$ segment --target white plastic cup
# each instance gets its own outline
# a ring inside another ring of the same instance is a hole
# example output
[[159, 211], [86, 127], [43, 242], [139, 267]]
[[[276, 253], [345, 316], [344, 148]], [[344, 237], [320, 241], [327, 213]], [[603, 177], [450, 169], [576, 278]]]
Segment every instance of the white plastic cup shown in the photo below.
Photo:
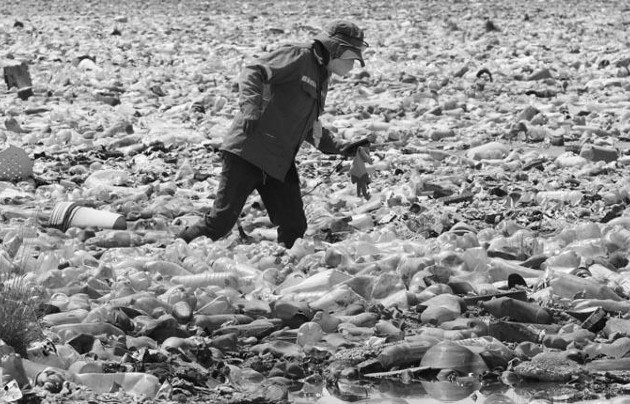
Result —
[[49, 220], [49, 225], [58, 228], [62, 231], [66, 231], [69, 227], [77, 227], [82, 228], [92, 226], [106, 229], [125, 230], [127, 226], [125, 218], [121, 215], [116, 213], [81, 206], [73, 202], [59, 202], [54, 207]]
[[58, 202], [54, 207], [51, 213], [49, 220], [49, 226], [60, 228], [65, 231], [65, 229], [63, 229], [65, 218], [74, 206], [77, 204], [73, 202]]

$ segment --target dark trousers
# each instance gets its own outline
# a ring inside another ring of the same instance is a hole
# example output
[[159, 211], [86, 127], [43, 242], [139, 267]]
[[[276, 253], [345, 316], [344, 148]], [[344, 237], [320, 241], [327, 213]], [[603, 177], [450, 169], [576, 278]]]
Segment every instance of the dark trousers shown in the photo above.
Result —
[[223, 156], [223, 164], [219, 186], [213, 208], [205, 217], [206, 224], [210, 230], [210, 239], [217, 240], [230, 232], [239, 217], [248, 197], [253, 191], [257, 190], [266, 208], [272, 223], [278, 226], [277, 234], [278, 242], [284, 244], [287, 248], [291, 248], [296, 240], [304, 235], [307, 225], [301, 194], [299, 177], [294, 163], [283, 182], [264, 174], [262, 170], [236, 155], [224, 151]]

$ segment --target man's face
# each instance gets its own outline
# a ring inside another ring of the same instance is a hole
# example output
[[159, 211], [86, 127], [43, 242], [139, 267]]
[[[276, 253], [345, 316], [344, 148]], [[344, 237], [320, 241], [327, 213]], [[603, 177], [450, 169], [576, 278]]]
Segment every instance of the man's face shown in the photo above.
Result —
[[327, 68], [330, 72], [340, 76], [344, 76], [348, 74], [352, 69], [354, 65], [355, 59], [341, 59], [337, 58], [329, 61]]

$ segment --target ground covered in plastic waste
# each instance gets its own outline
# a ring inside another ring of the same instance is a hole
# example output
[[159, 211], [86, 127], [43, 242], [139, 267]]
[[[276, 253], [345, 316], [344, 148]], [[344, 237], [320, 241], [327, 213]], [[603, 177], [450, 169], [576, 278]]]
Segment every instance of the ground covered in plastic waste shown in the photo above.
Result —
[[[630, 62], [628, 30], [630, 9], [625, 2], [400, 1], [286, 2], [4, 0], [0, 16], [0, 62], [5, 78], [0, 84], [0, 178], [0, 277], [1, 401], [32, 403], [115, 402], [331, 403], [460, 401], [473, 403], [622, 402], [630, 387], [630, 269], [629, 264]], [[308, 41], [331, 18], [351, 19], [367, 30], [366, 67], [332, 80], [323, 123], [346, 141], [372, 135], [370, 199], [358, 198], [348, 175], [350, 162], [303, 147], [298, 157], [309, 230], [289, 251], [275, 244], [276, 233], [257, 194], [251, 197], [234, 232], [215, 243], [202, 237], [186, 245], [173, 234], [211, 208], [221, 166], [218, 146], [237, 108], [237, 73], [246, 60], [288, 41]]]

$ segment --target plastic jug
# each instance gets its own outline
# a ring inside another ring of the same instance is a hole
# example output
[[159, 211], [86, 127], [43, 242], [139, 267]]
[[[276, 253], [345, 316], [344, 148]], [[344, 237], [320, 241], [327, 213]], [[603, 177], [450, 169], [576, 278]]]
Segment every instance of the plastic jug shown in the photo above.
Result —
[[76, 374], [74, 378], [77, 382], [86, 386], [98, 393], [109, 393], [114, 392], [119, 389], [131, 394], [145, 395], [150, 398], [155, 397], [160, 386], [158, 378], [151, 374], [135, 372], [129, 372], [125, 373], [88, 373]]

